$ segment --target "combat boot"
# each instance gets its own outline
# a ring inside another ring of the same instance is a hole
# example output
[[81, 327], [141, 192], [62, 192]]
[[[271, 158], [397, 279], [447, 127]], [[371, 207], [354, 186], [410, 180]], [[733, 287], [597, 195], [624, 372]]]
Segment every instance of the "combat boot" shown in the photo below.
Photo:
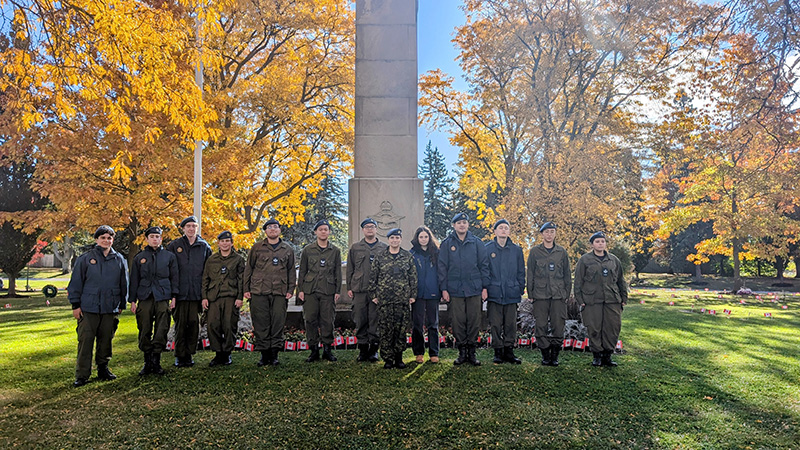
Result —
[[214, 367], [223, 363], [223, 357], [224, 353], [222, 352], [216, 352], [214, 358], [210, 361], [208, 366], [210, 367]]
[[549, 366], [551, 363], [551, 350], [552, 346], [544, 348], [540, 349], [542, 356], [541, 365], [545, 366]]
[[558, 356], [561, 349], [561, 347], [557, 346], [553, 346], [551, 347], [550, 356], [550, 365], [553, 366], [557, 366], [559, 365], [559, 361]]
[[476, 347], [473, 345], [471, 345], [467, 347], [467, 362], [468, 362], [473, 366], [480, 366], [481, 362], [477, 359], [476, 354]]
[[493, 363], [496, 364], [501, 364], [505, 362], [505, 360], [503, 354], [503, 350], [505, 349], [499, 348], [495, 348], [494, 350], [494, 354]]
[[598, 367], [602, 365], [602, 356], [601, 358], [602, 353], [600, 352], [591, 352], [593, 353], [593, 357], [592, 366]]
[[271, 350], [267, 350], [265, 351], [261, 351], [261, 359], [258, 361], [257, 366], [260, 367], [271, 364]]
[[152, 372], [152, 353], [147, 352], [147, 353], [142, 354], [144, 355], [144, 364], [142, 368], [139, 373], [140, 376], [144, 376]]
[[324, 345], [323, 351], [322, 358], [327, 360], [331, 362], [333, 362], [337, 361], [337, 359], [335, 355], [333, 355], [332, 350], [332, 346], [328, 345]]
[[378, 353], [379, 348], [379, 344], [369, 344], [369, 347], [367, 351], [368, 357], [368, 361], [371, 362], [378, 362], [380, 359]]
[[111, 381], [117, 379], [117, 376], [111, 372], [107, 365], [101, 365], [103, 366], [98, 366], [97, 370], [98, 374], [98, 379], [104, 381]]
[[274, 348], [271, 350], [271, 354], [270, 363], [272, 366], [276, 366], [280, 364], [280, 363], [278, 359], [279, 350], [278, 348]]
[[89, 380], [86, 378], [76, 378], [72, 386], [76, 388], [81, 387], [89, 383]]
[[395, 360], [394, 367], [398, 369], [404, 369], [408, 366], [403, 362], [403, 358], [402, 353], [398, 353], [400, 354], [395, 355]]
[[167, 372], [161, 367], [160, 359], [161, 361], [161, 353], [153, 353], [152, 356], [152, 368], [151, 373], [158, 375], [163, 375]]
[[310, 355], [305, 361], [310, 363], [311, 362], [319, 361], [320, 360], [320, 356], [319, 349], [316, 345], [315, 347], [311, 349], [311, 353]]
[[464, 345], [458, 345], [459, 355], [454, 361], [453, 364], [457, 366], [462, 364], [467, 361], [466, 353], [466, 349]]
[[231, 352], [223, 352], [222, 365], [228, 366], [226, 365], [232, 365], [232, 361]]
[[369, 360], [369, 354], [368, 354], [370, 346], [369, 344], [358, 344], [359, 356], [358, 354], [357, 361], [360, 362], [365, 362]]
[[505, 347], [504, 350], [504, 355], [505, 361], [514, 364], [521, 364], [522, 360], [516, 356], [513, 352], [513, 347]]
[[611, 357], [612, 351], [604, 351], [602, 355], [601, 362], [603, 366], [610, 367], [616, 367], [617, 363], [612, 360]]
[[385, 358], [384, 369], [392, 369], [394, 366], [394, 362], [392, 358], [387, 358], [386, 360]]

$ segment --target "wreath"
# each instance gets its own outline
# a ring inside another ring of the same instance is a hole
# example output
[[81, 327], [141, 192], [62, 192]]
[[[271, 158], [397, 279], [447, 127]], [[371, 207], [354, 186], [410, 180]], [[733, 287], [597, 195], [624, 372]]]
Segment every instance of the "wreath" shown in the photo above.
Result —
[[47, 285], [42, 288], [42, 291], [46, 298], [52, 298], [56, 297], [58, 289], [53, 285]]

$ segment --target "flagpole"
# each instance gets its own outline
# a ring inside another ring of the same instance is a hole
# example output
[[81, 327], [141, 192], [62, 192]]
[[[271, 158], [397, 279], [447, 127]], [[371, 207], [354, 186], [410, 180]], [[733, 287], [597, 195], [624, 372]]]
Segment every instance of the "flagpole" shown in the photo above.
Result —
[[[198, 229], [197, 233], [200, 234], [202, 229], [202, 187], [203, 183], [202, 174], [202, 141], [199, 139], [195, 139], [194, 160], [194, 182], [193, 205], [193, 214], [197, 217]], [[198, 46], [199, 56], [197, 64], [195, 68], [195, 81], [200, 90], [202, 96], [204, 83], [203, 74], [202, 48], [201, 41], [201, 22], [198, 16], [195, 27], [196, 35], [196, 39]]]

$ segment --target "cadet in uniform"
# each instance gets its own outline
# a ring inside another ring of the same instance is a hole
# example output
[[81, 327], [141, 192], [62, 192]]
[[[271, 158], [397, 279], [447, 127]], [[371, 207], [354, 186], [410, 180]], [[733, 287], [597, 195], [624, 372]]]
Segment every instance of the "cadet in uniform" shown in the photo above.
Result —
[[505, 219], [500, 219], [494, 225], [495, 238], [484, 246], [489, 257], [490, 280], [487, 291], [488, 295], [487, 310], [494, 352], [493, 362], [497, 364], [507, 362], [521, 365], [521, 360], [514, 355], [513, 348], [516, 344], [517, 328], [517, 306], [521, 299], [525, 284], [525, 269], [523, 252], [519, 246], [513, 243], [509, 237], [510, 233], [510, 223]]
[[406, 345], [406, 333], [410, 320], [410, 304], [414, 304], [417, 291], [417, 281], [416, 268], [411, 254], [400, 247], [402, 240], [402, 231], [395, 227], [387, 235], [390, 245], [380, 253], [374, 260], [369, 283], [369, 296], [374, 304], [379, 307], [380, 333], [380, 347], [381, 357], [385, 360], [384, 368], [405, 368], [402, 355]]
[[328, 240], [330, 233], [330, 224], [325, 220], [320, 220], [314, 226], [316, 241], [306, 246], [301, 253], [297, 287], [297, 300], [302, 304], [308, 343], [311, 353], [305, 362], [312, 362], [320, 359], [318, 344], [321, 340], [324, 349], [322, 357], [332, 362], [338, 359], [333, 355], [331, 347], [333, 343], [333, 329], [335, 314], [335, 303], [339, 300], [342, 281], [341, 260], [340, 250]]
[[370, 279], [370, 265], [377, 255], [387, 248], [386, 244], [379, 241], [376, 236], [377, 230], [377, 223], [374, 219], [368, 218], [361, 222], [362, 231], [364, 238], [350, 247], [347, 260], [346, 281], [349, 297], [353, 299], [353, 316], [356, 327], [356, 336], [358, 344], [359, 354], [356, 361], [367, 361], [374, 362], [378, 361], [377, 351], [379, 346], [378, 323], [378, 307], [368, 297], [368, 286]]
[[449, 303], [453, 332], [459, 352], [458, 358], [454, 361], [454, 365], [460, 365], [466, 362], [476, 366], [480, 365], [475, 353], [482, 312], [482, 301], [488, 297], [487, 288], [489, 281], [489, 266], [485, 246], [478, 238], [468, 231], [468, 215], [459, 212], [452, 219], [454, 230], [441, 244], [438, 263], [438, 278], [443, 300]]
[[96, 338], [97, 344], [96, 358], [98, 380], [113, 380], [117, 377], [107, 368], [112, 355], [112, 341], [120, 312], [125, 309], [128, 295], [128, 268], [125, 259], [112, 248], [115, 232], [111, 227], [104, 225], [97, 228], [94, 234], [96, 245], [93, 249], [77, 258], [67, 290], [74, 316], [77, 321], [78, 348], [74, 387], [79, 387], [88, 383], [92, 367], [92, 355]]
[[212, 255], [205, 264], [202, 282], [202, 308], [208, 312], [208, 334], [211, 348], [216, 354], [208, 366], [227, 365], [232, 364], [231, 353], [234, 347], [236, 334], [238, 330], [239, 310], [243, 303], [243, 278], [245, 266], [244, 258], [233, 250], [233, 237], [231, 231], [224, 231], [218, 237], [219, 252]]
[[147, 243], [145, 249], [137, 254], [130, 269], [130, 286], [128, 291], [130, 296], [131, 310], [136, 316], [139, 333], [138, 340], [140, 349], [144, 354], [144, 366], [138, 375], [152, 373], [161, 375], [165, 373], [160, 363], [162, 353], [166, 345], [171, 320], [169, 311], [170, 301], [174, 302], [178, 293], [179, 274], [177, 260], [174, 254], [164, 250], [162, 246], [162, 230], [158, 227], [150, 227], [145, 232]]
[[245, 267], [244, 282], [245, 298], [249, 299], [255, 338], [255, 350], [262, 352], [258, 366], [271, 365], [279, 365], [278, 354], [283, 345], [283, 335], [287, 311], [288, 301], [292, 296], [295, 289], [297, 276], [294, 251], [289, 245], [280, 239], [281, 229], [279, 222], [274, 218], [268, 220], [263, 227], [268, 237], [252, 246]]
[[179, 291], [177, 302], [173, 300], [170, 306], [174, 311], [175, 323], [175, 367], [191, 367], [194, 363], [192, 356], [196, 353], [199, 331], [202, 294], [202, 279], [205, 262], [212, 254], [211, 246], [201, 237], [197, 233], [199, 227], [195, 215], [184, 219], [180, 224], [184, 234], [181, 238], [171, 241], [165, 248], [176, 256], [180, 273]]
[[[542, 354], [542, 365], [551, 366], [559, 366], [558, 357], [562, 344], [567, 313], [567, 301], [571, 292], [571, 274], [568, 255], [565, 249], [555, 243], [556, 227], [552, 222], [546, 222], [539, 230], [542, 237], [542, 243], [530, 250], [527, 265], [527, 288], [528, 296], [533, 302], [533, 309], [535, 321], [535, 336], [538, 347]], [[552, 330], [552, 338], [548, 337], [548, 321]]]
[[598, 231], [589, 238], [593, 250], [583, 255], [577, 263], [575, 271], [575, 297], [583, 309], [582, 318], [589, 334], [590, 348], [593, 354], [593, 366], [608, 366], [612, 367], [617, 365], [611, 358], [617, 343], [621, 327], [621, 313], [628, 299], [628, 292], [620, 260], [614, 255], [607, 252], [605, 234]]

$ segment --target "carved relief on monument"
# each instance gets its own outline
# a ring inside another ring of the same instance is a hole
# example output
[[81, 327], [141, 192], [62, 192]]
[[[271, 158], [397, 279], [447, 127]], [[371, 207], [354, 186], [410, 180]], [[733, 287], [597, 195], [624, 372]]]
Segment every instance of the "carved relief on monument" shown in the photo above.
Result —
[[377, 232], [378, 235], [385, 237], [392, 228], [401, 228], [401, 220], [406, 216], [400, 216], [393, 211], [393, 204], [385, 199], [380, 206], [380, 211], [370, 216], [378, 223]]

